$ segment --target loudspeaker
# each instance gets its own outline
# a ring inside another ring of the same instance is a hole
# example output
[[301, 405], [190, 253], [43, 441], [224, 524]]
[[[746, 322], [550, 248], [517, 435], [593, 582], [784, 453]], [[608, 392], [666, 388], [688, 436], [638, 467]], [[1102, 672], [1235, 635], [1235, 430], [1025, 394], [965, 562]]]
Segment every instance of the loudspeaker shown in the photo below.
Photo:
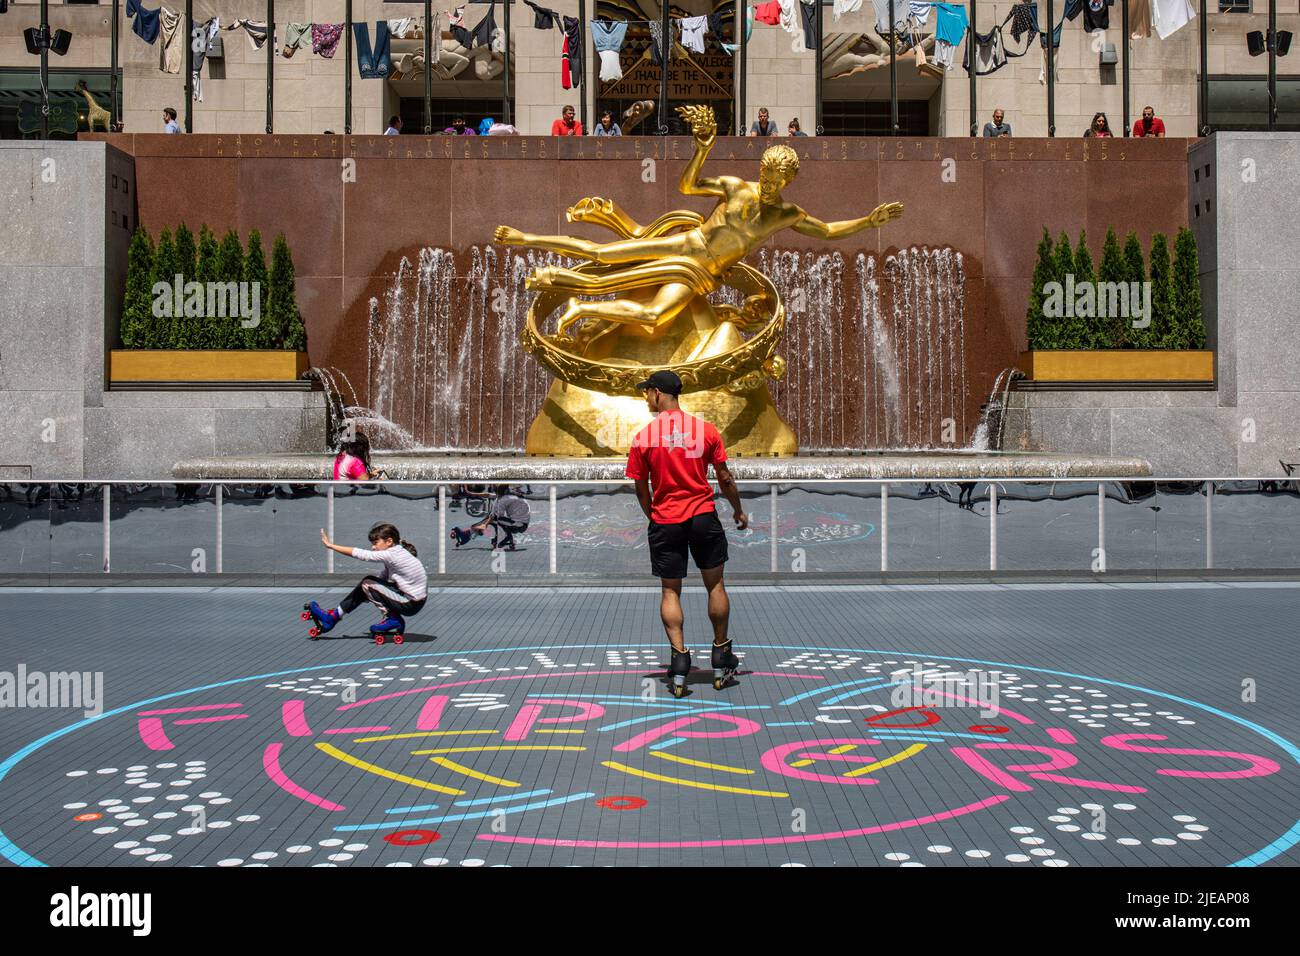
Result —
[[1277, 56], [1285, 56], [1289, 50], [1292, 37], [1291, 31], [1278, 31], [1276, 35], [1276, 50]]
[[1104, 43], [1100, 53], [1100, 65], [1112, 65], [1118, 62], [1117, 52], [1114, 44], [1110, 43]]
[[53, 34], [50, 47], [51, 51], [61, 56], [65, 55], [69, 49], [72, 36], [70, 32], [63, 30], [56, 30]]
[[1264, 35], [1261, 31], [1253, 31], [1246, 34], [1249, 56], [1259, 56], [1266, 52], [1266, 45]]
[[40, 32], [38, 28], [28, 28], [23, 31], [25, 45], [28, 53], [36, 56], [40, 56]]

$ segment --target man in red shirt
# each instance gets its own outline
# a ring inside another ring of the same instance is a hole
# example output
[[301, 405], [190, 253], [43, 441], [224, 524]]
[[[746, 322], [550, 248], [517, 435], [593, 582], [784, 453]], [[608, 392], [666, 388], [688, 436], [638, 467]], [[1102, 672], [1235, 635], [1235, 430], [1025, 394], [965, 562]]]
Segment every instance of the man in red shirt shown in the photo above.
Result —
[[736, 526], [740, 531], [749, 526], [734, 479], [727, 466], [725, 448], [716, 427], [680, 409], [681, 379], [671, 371], [661, 369], [639, 385], [655, 418], [633, 437], [625, 475], [635, 481], [638, 500], [649, 521], [648, 536], [653, 574], [661, 579], [661, 619], [673, 650], [668, 675], [673, 696], [683, 698], [692, 662], [683, 637], [684, 616], [679, 598], [690, 552], [708, 592], [708, 615], [715, 631], [711, 657], [715, 689], [722, 689], [740, 668], [728, 637], [729, 601], [723, 582], [724, 566], [728, 556], [727, 539], [717, 515], [707, 469], [712, 464], [719, 486], [731, 505]]
[[1155, 116], [1153, 106], [1147, 106], [1143, 108], [1141, 120], [1135, 124], [1132, 133], [1133, 137], [1141, 137], [1150, 136], [1163, 139], [1167, 134], [1162, 120]]
[[580, 136], [584, 135], [582, 124], [575, 120], [575, 111], [573, 105], [565, 105], [562, 111], [562, 118], [553, 121], [551, 136]]

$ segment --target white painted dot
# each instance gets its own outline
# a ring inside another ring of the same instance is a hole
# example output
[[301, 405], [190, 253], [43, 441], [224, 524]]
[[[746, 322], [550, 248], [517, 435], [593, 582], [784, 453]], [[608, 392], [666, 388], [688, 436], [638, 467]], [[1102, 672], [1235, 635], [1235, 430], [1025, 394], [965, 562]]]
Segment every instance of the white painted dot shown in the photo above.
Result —
[[1188, 831], [1199, 833], [1205, 832], [1209, 829], [1207, 826], [1199, 824], [1187, 824], [1184, 829]]
[[450, 862], [447, 858], [437, 857], [432, 858], [427, 858], [422, 861], [422, 864], [428, 866], [443, 866]]
[[146, 862], [165, 862], [172, 859], [172, 855], [165, 853], [157, 853], [145, 857]]
[[63, 809], [72, 810], [87, 808], [88, 804], [84, 802], [77, 802], [63, 805]]
[[1032, 859], [1028, 855], [1016, 853], [1005, 855], [1004, 859], [1008, 862], [1017, 863], [1029, 862]]
[[1032, 837], [1022, 837], [1019, 842], [1026, 845], [1037, 846], [1046, 842], [1044, 838], [1034, 836]]
[[1054, 856], [1056, 851], [1049, 848], [1038, 847], [1030, 850], [1029, 852], [1032, 856], [1041, 857], [1045, 857]]
[[259, 821], [261, 818], [257, 815], [243, 815], [236, 817], [236, 822], [246, 823]]
[[354, 859], [354, 854], [348, 853], [336, 853], [328, 855], [327, 859], [336, 862], [345, 862]]
[[218, 797], [222, 796], [222, 793], [218, 791], [210, 791], [206, 792], [200, 793], [200, 798], [207, 799]]
[[88, 774], [88, 771], [81, 770], [68, 772], [64, 776], [72, 778], [84, 776]]
[[298, 854], [311, 852], [314, 848], [307, 845], [294, 845], [286, 848], [285, 852], [293, 854]]
[[221, 797], [210, 799], [209, 803], [213, 805], [223, 805], [231, 803], [231, 798]]
[[124, 825], [130, 827], [147, 825], [148, 821], [144, 819], [130, 819], [125, 821], [124, 820]]
[[175, 762], [168, 762], [166, 763], [160, 763], [154, 766], [158, 769], [172, 769], [178, 766]]
[[973, 849], [965, 852], [964, 856], [974, 859], [984, 859], [989, 857], [993, 854], [989, 851], [977, 849]]
[[269, 851], [259, 851], [252, 854], [252, 858], [260, 861], [269, 860], [277, 857], [279, 855], [275, 852]]
[[926, 865], [918, 861], [911, 861], [900, 864], [901, 867], [923, 867]]
[[1060, 859], [1046, 859], [1042, 861], [1042, 865], [1053, 867], [1065, 867], [1069, 865], [1068, 861]]
[[104, 835], [117, 832], [118, 827], [112, 826], [96, 827], [92, 832], [95, 834], [100, 835]]
[[944, 845], [933, 845], [926, 848], [928, 852], [939, 854], [946, 854], [952, 852], [952, 848]]
[[1129, 803], [1118, 803], [1113, 805], [1113, 809], [1124, 811], [1131, 811], [1136, 809], [1136, 805]]
[[166, 811], [153, 814], [152, 818], [156, 820], [162, 820], [175, 818], [178, 814], [170, 811]]
[[145, 837], [147, 842], [157, 843], [166, 842], [173, 838], [168, 834], [155, 834]]
[[344, 843], [343, 839], [331, 838], [329, 839], [321, 840], [318, 845], [321, 847], [329, 847], [342, 846]]
[[353, 853], [362, 851], [367, 849], [369, 845], [362, 843], [351, 843], [353, 844], [348, 844], [343, 847], [344, 850]]
[[1103, 805], [1095, 803], [1084, 803], [1080, 804], [1081, 808], [1092, 811], [1101, 810], [1105, 809]]
[[164, 800], [176, 802], [183, 801], [189, 799], [188, 794], [169, 794], [164, 797]]
[[1009, 832], [1015, 834], [1031, 834], [1035, 831], [1033, 827], [1023, 826], [1017, 826], [1009, 829]]
[[1082, 833], [1080, 838], [1082, 839], [1094, 841], [1103, 841], [1107, 839], [1105, 834], [1093, 832]]
[[910, 859], [910, 855], [905, 853], [897, 852], [892, 852], [884, 855], [885, 859], [896, 862], [904, 861]]
[[155, 789], [160, 788], [162, 784], [154, 782], [147, 782], [140, 785], [141, 789]]
[[1168, 838], [1153, 838], [1150, 843], [1157, 845], [1164, 846], [1176, 845], [1178, 841]]
[[415, 864], [408, 862], [395, 862], [391, 863], [385, 864], [386, 867], [391, 868], [406, 868], [411, 867]]
[[212, 821], [206, 825], [211, 829], [222, 829], [230, 827], [232, 825], [230, 821]]
[[1203, 838], [1201, 834], [1190, 832], [1181, 832], [1177, 834], [1177, 838], [1187, 841], [1198, 841]]
[[133, 798], [131, 802], [137, 804], [145, 804], [156, 801], [156, 797], [146, 795], [134, 798]]
[[100, 775], [107, 775], [117, 773], [119, 769], [109, 767], [111, 768], [102, 768], [97, 770], [96, 773]]
[[140, 848], [129, 850], [130, 855], [137, 856], [143, 856], [152, 854], [155, 851], [150, 847], [142, 847]]
[[217, 866], [222, 867], [234, 867], [242, 864], [243, 860], [239, 858], [230, 858], [218, 861]]
[[114, 849], [131, 849], [140, 846], [139, 841], [126, 840], [128, 841], [122, 841], [114, 844]]
[[1180, 814], [1172, 817], [1173, 820], [1182, 823], [1193, 823], [1198, 820], [1195, 816]]
[[188, 836], [193, 835], [198, 835], [204, 832], [201, 828], [195, 827], [186, 827], [177, 831], [178, 835]]
[[1117, 844], [1125, 846], [1137, 846], [1141, 845], [1141, 841], [1138, 839], [1130, 837], [1123, 837], [1116, 840]]
[[474, 858], [470, 858], [461, 861], [460, 865], [466, 867], [479, 867], [484, 865], [485, 861], [481, 859]]
[[1080, 831], [1081, 827], [1070, 824], [1063, 824], [1056, 827], [1058, 831], [1071, 833]]

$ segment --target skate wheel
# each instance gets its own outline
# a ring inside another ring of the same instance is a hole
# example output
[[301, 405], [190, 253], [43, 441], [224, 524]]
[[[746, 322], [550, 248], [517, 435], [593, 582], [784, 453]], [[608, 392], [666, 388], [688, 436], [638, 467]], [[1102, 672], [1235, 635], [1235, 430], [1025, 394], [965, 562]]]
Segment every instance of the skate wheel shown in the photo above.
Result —
[[399, 634], [394, 637], [394, 644], [400, 645], [404, 643], [404, 636], [401, 634]]
[[713, 682], [713, 686], [715, 690], [722, 690], [725, 684], [725, 679], [721, 678], [715, 678]]
[[681, 698], [685, 696], [686, 689], [684, 685], [672, 684], [671, 689], [672, 693], [675, 698]]
[[312, 627], [314, 628], [309, 629], [309, 636], [314, 638], [319, 636], [321, 632], [318, 628]]
[[385, 643], [384, 635], [380, 634], [374, 636], [374, 643], [377, 645], [381, 645]]
[[300, 619], [305, 621], [311, 619], [311, 614], [307, 611], [303, 611], [300, 615]]

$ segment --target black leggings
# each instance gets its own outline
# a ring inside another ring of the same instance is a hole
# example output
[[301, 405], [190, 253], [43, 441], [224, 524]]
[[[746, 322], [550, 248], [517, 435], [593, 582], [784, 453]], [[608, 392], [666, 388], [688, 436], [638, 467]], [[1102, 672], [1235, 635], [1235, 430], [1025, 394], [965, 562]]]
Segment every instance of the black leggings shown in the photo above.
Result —
[[339, 604], [344, 613], [350, 613], [364, 603], [370, 603], [386, 616], [410, 616], [419, 612], [424, 606], [426, 599], [415, 600], [402, 593], [388, 582], [376, 576], [366, 576]]

